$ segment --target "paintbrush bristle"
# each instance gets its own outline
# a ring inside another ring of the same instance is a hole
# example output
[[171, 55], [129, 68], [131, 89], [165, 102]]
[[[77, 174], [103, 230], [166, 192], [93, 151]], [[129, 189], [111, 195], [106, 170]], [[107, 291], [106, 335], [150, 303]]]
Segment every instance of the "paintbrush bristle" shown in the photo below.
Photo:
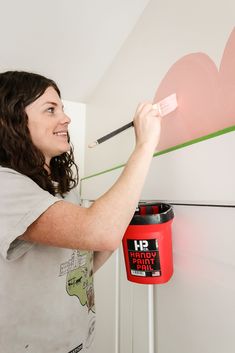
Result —
[[157, 103], [160, 115], [162, 117], [168, 114], [176, 109], [178, 105], [177, 100], [176, 94], [175, 93], [169, 96]]

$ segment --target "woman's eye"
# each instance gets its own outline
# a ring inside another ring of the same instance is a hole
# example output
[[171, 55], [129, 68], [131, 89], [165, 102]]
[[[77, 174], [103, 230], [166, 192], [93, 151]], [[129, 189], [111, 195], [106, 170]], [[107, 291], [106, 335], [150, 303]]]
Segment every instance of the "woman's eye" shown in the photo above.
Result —
[[46, 110], [50, 113], [54, 113], [55, 109], [54, 107], [50, 107]]

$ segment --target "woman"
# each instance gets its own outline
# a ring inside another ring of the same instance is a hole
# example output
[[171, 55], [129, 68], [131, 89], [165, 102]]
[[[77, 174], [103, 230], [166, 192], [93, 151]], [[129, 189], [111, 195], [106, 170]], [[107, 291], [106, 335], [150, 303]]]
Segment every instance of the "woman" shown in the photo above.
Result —
[[0, 183], [2, 190], [0, 201], [0, 275], [1, 279], [0, 300], [0, 336], [1, 348], [4, 353], [24, 352], [41, 353], [91, 351], [91, 345], [94, 329], [95, 316], [93, 278], [93, 272], [103, 264], [113, 250], [117, 248], [137, 206], [140, 195], [160, 134], [160, 119], [151, 103], [146, 102], [139, 105], [134, 118], [136, 141], [134, 150], [117, 182], [88, 208], [83, 208], [79, 204], [75, 188], [78, 179], [77, 174], [73, 175], [72, 169], [75, 165], [68, 132], [69, 118], [64, 112], [59, 90], [55, 82], [40, 75], [26, 72], [11, 71], [0, 74]]

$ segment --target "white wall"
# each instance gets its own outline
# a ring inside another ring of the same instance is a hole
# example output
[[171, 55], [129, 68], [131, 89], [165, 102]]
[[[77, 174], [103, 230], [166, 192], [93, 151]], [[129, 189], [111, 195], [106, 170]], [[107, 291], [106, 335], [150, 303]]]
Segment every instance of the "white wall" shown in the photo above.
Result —
[[[235, 226], [235, 169], [233, 152], [235, 148], [235, 125], [232, 131], [159, 156], [154, 157], [141, 197], [144, 200], [162, 200], [173, 204], [175, 215], [172, 231], [173, 237], [174, 274], [169, 283], [158, 286], [137, 285], [126, 281], [125, 267], [121, 248], [98, 273], [96, 278], [98, 325], [96, 347], [98, 353], [103, 352], [166, 353], [170, 352], [179, 353], [234, 353], [235, 345], [233, 330], [235, 323], [234, 280], [234, 254], [235, 240], [233, 235]], [[82, 198], [95, 199], [114, 183], [123, 168], [118, 169], [82, 180]], [[105, 333], [108, 337], [104, 344], [102, 340]], [[109, 296], [105, 296], [107, 284]]]
[[[141, 198], [193, 203], [194, 206], [175, 206], [176, 215], [173, 226], [174, 259], [175, 271], [173, 279], [166, 285], [151, 287], [133, 284], [126, 280], [121, 249], [96, 275], [98, 336], [96, 340], [97, 353], [170, 353], [233, 353], [235, 349], [233, 330], [235, 323], [234, 288], [233, 279], [235, 274], [234, 269], [233, 250], [235, 243], [233, 238], [235, 217], [234, 208], [228, 207], [234, 204], [234, 181], [235, 169], [233, 160], [234, 142], [234, 131], [221, 138], [216, 138], [154, 159], [143, 193]], [[87, 176], [125, 163], [134, 145], [133, 128], [93, 149], [88, 149], [87, 144], [130, 121], [139, 101], [153, 98], [160, 82], [171, 66], [184, 55], [194, 52], [202, 52], [207, 53], [218, 66], [227, 40], [234, 26], [235, 0], [227, 0], [216, 2], [212, 0], [200, 0], [196, 2], [186, 0], [170, 1], [172, 0], [159, 1], [151, 0], [140, 20], [108, 70], [91, 98], [87, 107], [87, 128], [85, 148], [85, 175]], [[122, 169], [117, 169], [112, 172], [84, 180], [82, 184], [83, 198], [95, 198], [106, 190], [117, 177]], [[214, 207], [199, 206], [208, 202], [214, 203]]]

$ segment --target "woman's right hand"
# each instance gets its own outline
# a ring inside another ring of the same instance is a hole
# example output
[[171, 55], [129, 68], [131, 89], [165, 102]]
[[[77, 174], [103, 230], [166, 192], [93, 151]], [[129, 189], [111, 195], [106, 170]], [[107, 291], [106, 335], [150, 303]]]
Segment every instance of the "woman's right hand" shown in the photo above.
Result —
[[136, 111], [135, 115], [133, 119], [135, 131], [136, 139], [136, 146], [149, 146], [154, 152], [159, 142], [160, 137], [161, 125], [161, 118], [158, 110], [156, 104], [152, 104], [152, 103], [148, 101], [139, 104]]

